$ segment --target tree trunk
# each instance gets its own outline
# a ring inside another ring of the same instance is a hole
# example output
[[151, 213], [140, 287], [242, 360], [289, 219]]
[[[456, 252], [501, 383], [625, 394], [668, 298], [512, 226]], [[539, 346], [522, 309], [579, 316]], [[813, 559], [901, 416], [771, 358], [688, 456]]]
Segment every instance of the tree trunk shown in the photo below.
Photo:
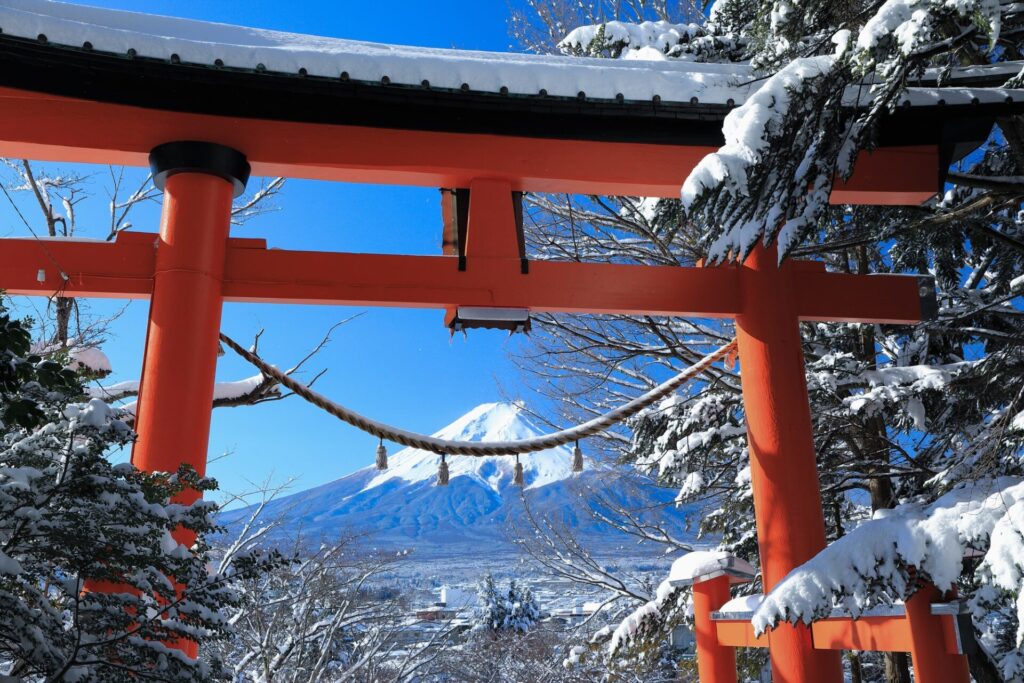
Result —
[[[870, 496], [872, 511], [893, 508], [897, 502], [892, 480], [886, 476], [878, 476], [888, 471], [890, 466], [889, 459], [890, 450], [887, 437], [886, 425], [880, 417], [873, 417], [865, 420], [861, 441], [865, 458], [865, 471], [868, 476], [867, 484]], [[886, 683], [911, 683], [908, 654], [899, 652], [883, 653]], [[860, 338], [861, 346], [859, 350], [860, 360], [873, 367], [877, 362], [875, 327], [871, 325], [862, 325]], [[869, 273], [869, 266], [866, 250], [862, 247], [858, 252], [858, 273], [862, 275]]]
[[67, 347], [70, 337], [69, 329], [75, 302], [75, 298], [57, 297], [55, 300], [55, 330], [53, 339], [53, 343], [62, 348]]
[[911, 683], [908, 657], [906, 653], [898, 652], [891, 652], [883, 654], [886, 683]]
[[968, 656], [968, 661], [970, 673], [976, 683], [1004, 683], [1004, 679], [992, 661], [981, 650], [977, 650]]

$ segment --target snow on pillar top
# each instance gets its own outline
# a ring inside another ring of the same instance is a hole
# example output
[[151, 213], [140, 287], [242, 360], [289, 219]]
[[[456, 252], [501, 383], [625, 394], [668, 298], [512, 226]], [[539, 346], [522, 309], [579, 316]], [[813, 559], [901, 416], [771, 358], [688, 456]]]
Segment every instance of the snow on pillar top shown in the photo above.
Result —
[[756, 570], [749, 562], [723, 551], [693, 551], [682, 556], [673, 563], [668, 580], [669, 584], [676, 587], [687, 586], [716, 578], [723, 575], [730, 577], [730, 583], [746, 583], [752, 581], [756, 574]]

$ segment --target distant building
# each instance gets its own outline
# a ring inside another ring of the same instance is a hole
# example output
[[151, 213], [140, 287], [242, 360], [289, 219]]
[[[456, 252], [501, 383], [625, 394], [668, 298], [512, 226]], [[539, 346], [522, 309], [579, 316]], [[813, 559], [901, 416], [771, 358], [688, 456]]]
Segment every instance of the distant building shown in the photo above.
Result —
[[478, 598], [476, 592], [463, 589], [449, 587], [446, 585], [441, 587], [440, 592], [440, 603], [448, 608], [458, 610], [467, 610], [475, 608], [477, 603]]
[[570, 609], [556, 609], [549, 612], [545, 620], [551, 622], [564, 625], [576, 625], [580, 623], [593, 615], [601, 609], [603, 603], [599, 602], [589, 602], [578, 603]]

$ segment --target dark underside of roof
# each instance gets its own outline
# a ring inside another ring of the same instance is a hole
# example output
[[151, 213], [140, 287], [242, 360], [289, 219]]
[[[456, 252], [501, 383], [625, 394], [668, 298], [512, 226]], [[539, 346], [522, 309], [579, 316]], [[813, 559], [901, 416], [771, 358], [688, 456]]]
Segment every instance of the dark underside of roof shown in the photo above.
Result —
[[[553, 139], [718, 147], [722, 144], [721, 121], [732, 107], [719, 104], [623, 101], [514, 95], [410, 86], [214, 67], [111, 54], [0, 34], [0, 86], [96, 101], [172, 111], [282, 121], [363, 126], [396, 129], [504, 135]], [[957, 158], [984, 140], [996, 118], [1024, 110], [1024, 103], [902, 107], [885, 118], [877, 142], [882, 146], [939, 144], [948, 158]]]

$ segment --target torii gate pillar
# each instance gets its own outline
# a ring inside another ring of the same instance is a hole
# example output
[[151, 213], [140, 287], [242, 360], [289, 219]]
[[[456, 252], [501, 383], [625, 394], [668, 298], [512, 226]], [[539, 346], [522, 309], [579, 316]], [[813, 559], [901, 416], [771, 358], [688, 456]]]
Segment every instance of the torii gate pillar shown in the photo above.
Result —
[[[249, 176], [249, 167], [242, 153], [213, 143], [175, 142], [159, 146], [149, 155], [156, 185], [164, 191], [147, 335], [136, 420], [137, 439], [131, 461], [139, 470], [175, 472], [183, 462], [205, 474], [222, 304], [222, 284], [233, 196], [241, 193]], [[195, 540], [193, 534], [181, 529], [174, 535], [178, 542], [190, 547]], [[196, 501], [199, 493], [186, 490], [177, 501], [186, 504]]]
[[[739, 358], [742, 372], [742, 387], [747, 426], [753, 496], [764, 589], [767, 594], [789, 571], [814, 557], [826, 544], [825, 533], [799, 327], [793, 261], [778, 267], [776, 249], [758, 245], [741, 267], [741, 312], [736, 319]], [[780, 624], [772, 633], [769, 646], [774, 683], [842, 683], [840, 652], [814, 649], [810, 629], [804, 625]]]

